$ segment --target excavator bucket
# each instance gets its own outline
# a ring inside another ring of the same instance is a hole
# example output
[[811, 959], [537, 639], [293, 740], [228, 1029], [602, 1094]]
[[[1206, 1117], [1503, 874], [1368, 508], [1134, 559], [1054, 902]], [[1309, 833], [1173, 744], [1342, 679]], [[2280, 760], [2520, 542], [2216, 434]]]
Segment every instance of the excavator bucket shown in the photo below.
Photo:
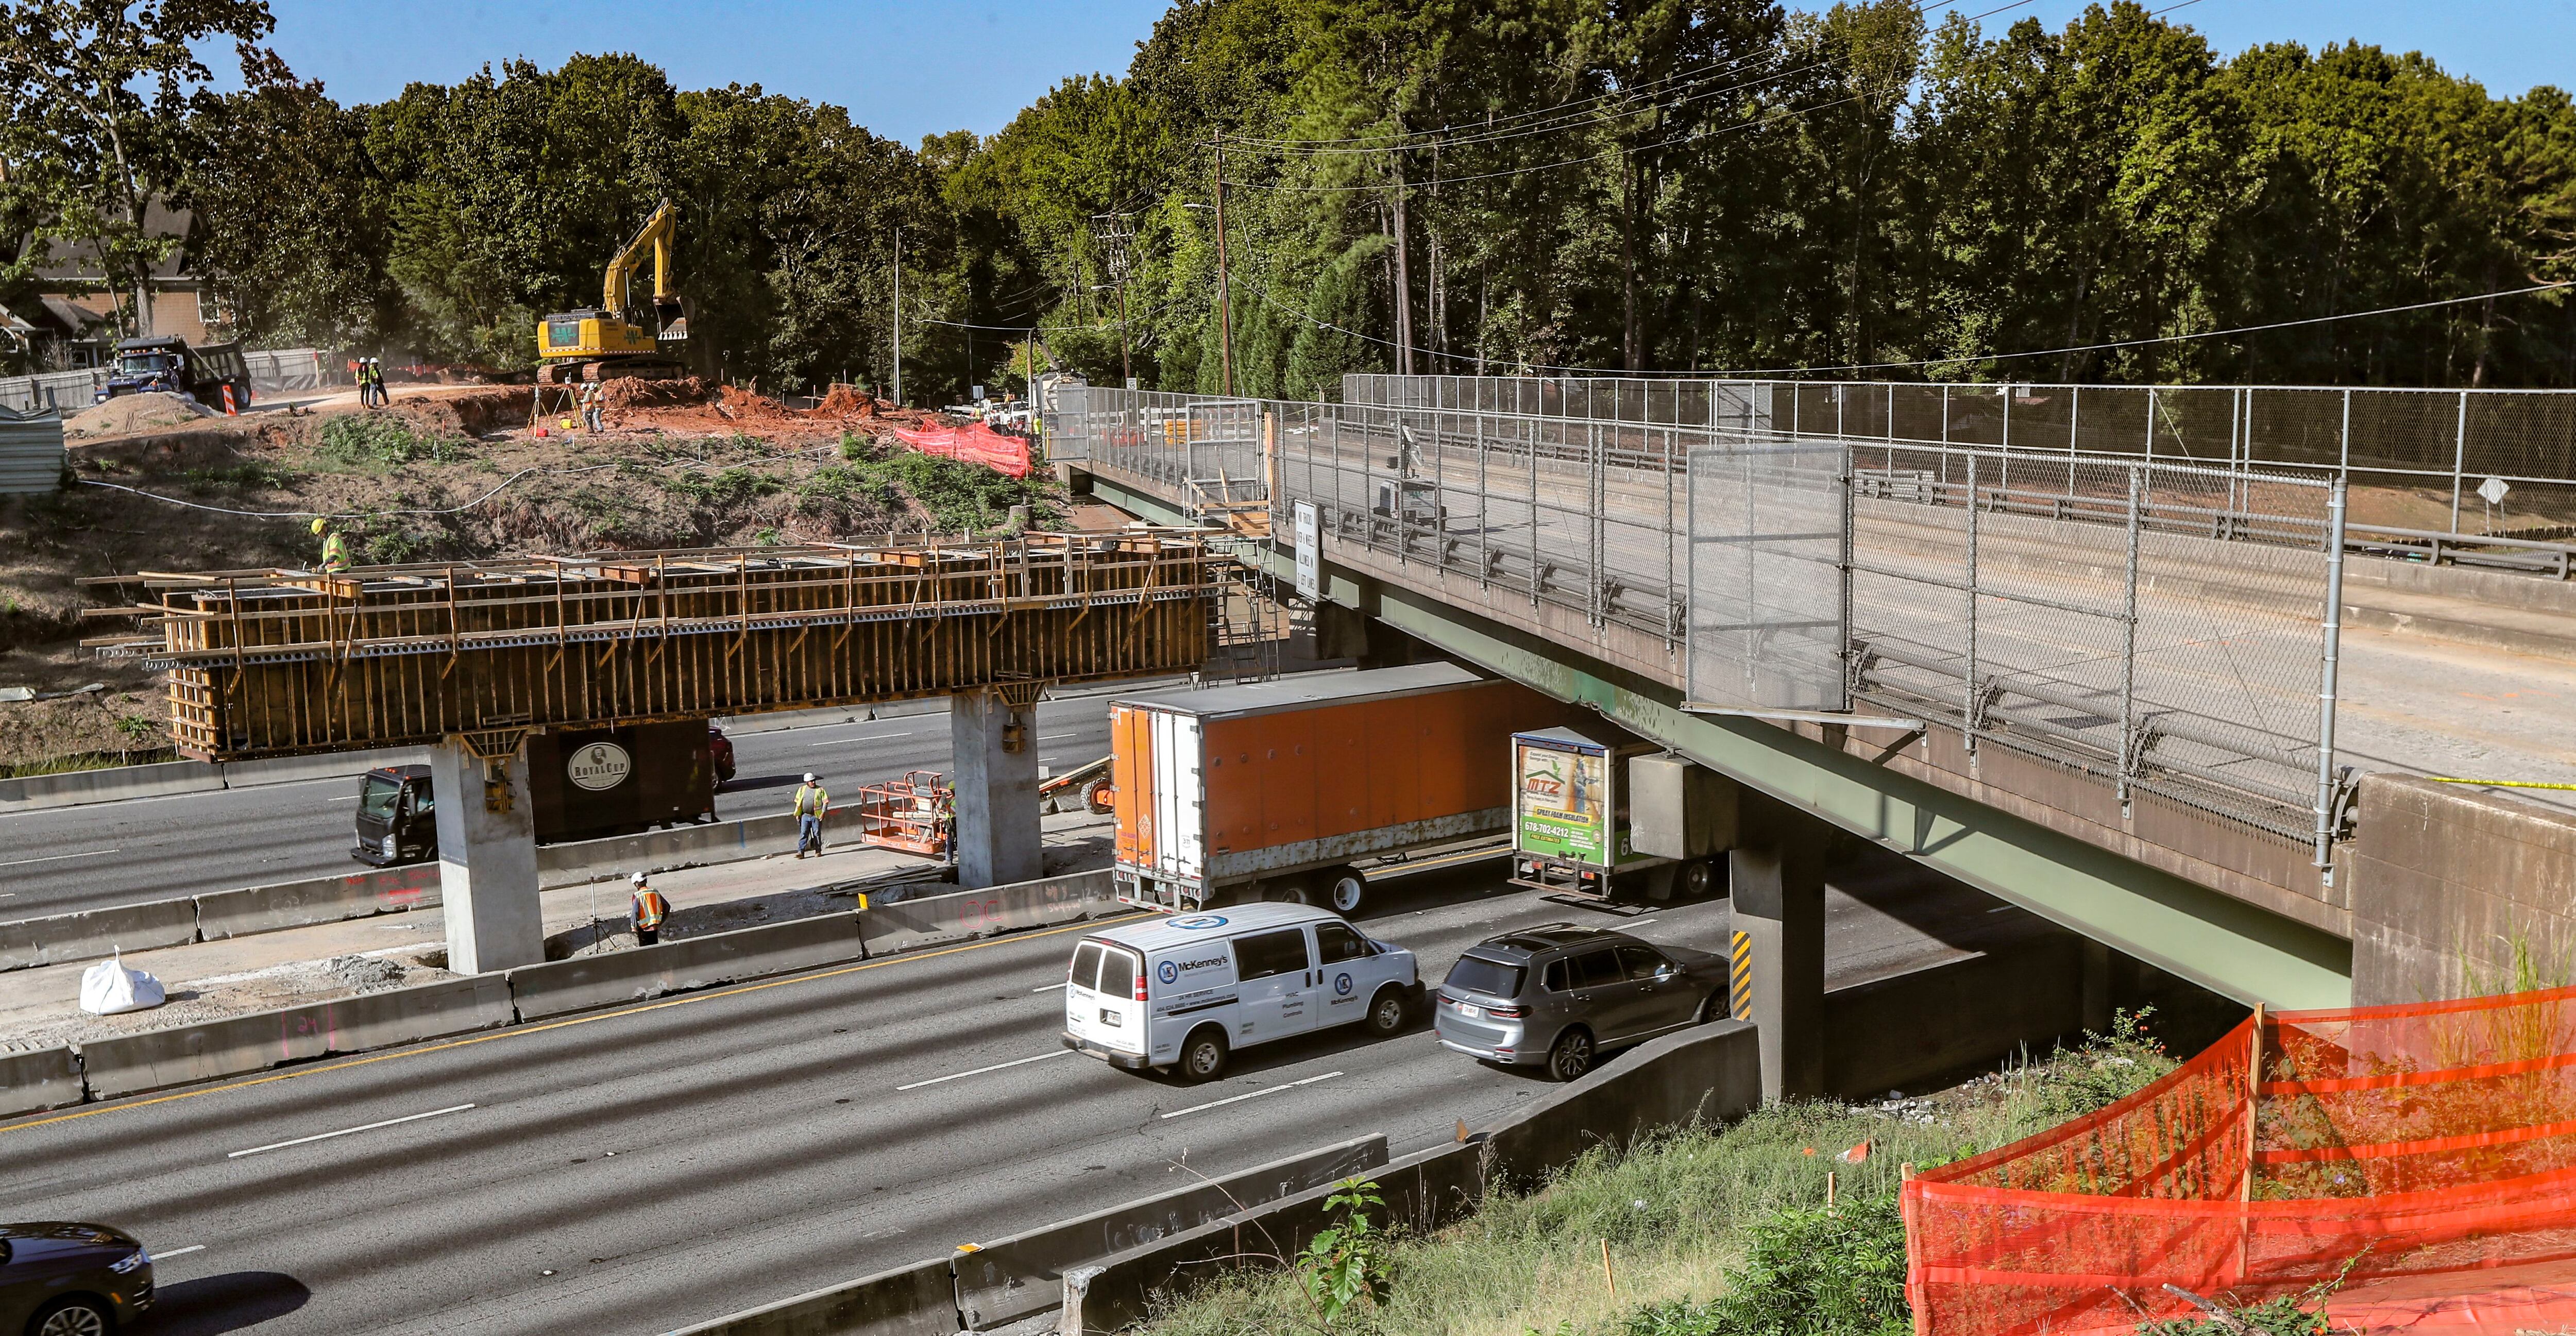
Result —
[[659, 329], [658, 338], [663, 342], [684, 341], [689, 337], [686, 311], [683, 302], [678, 297], [658, 297], [653, 300]]

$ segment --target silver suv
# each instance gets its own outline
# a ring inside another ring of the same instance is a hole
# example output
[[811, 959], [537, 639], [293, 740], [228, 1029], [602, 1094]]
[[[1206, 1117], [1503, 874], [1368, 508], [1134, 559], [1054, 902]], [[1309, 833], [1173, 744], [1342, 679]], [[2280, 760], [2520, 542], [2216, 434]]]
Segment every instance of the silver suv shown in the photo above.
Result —
[[1444, 1047], [1507, 1066], [1542, 1064], [1549, 1079], [1571, 1082], [1589, 1071], [1599, 1054], [1726, 1015], [1727, 963], [1724, 957], [1686, 948], [1655, 946], [1624, 933], [1559, 923], [1500, 935], [1467, 950], [1450, 969], [1433, 1009], [1437, 1036]]

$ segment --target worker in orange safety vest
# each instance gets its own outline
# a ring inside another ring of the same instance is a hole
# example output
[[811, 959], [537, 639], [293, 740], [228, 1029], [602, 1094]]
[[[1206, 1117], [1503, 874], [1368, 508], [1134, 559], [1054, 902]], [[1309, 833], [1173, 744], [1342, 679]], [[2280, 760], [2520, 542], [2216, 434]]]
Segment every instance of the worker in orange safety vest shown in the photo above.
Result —
[[650, 887], [646, 873], [636, 872], [630, 878], [632, 889], [630, 916], [638, 946], [648, 946], [656, 944], [660, 927], [668, 916], [669, 907], [665, 898]]

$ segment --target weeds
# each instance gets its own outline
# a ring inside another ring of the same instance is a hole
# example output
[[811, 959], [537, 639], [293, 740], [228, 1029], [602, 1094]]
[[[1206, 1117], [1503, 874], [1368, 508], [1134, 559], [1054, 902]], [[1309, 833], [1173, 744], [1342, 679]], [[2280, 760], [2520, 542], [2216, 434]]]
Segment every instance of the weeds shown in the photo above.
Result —
[[331, 417], [324, 424], [313, 447], [315, 456], [326, 463], [371, 472], [416, 462], [445, 463], [462, 458], [469, 443], [459, 438], [422, 434], [401, 418], [380, 414], [350, 414]]
[[1374, 1227], [1367, 1211], [1384, 1207], [1375, 1182], [1352, 1178], [1343, 1181], [1326, 1201], [1326, 1211], [1340, 1210], [1345, 1215], [1341, 1224], [1319, 1231], [1295, 1263], [1317, 1312], [1326, 1325], [1334, 1323], [1364, 1298], [1372, 1309], [1383, 1307], [1391, 1284], [1386, 1261], [1387, 1235]]
[[295, 471], [263, 462], [254, 461], [239, 464], [183, 470], [176, 475], [176, 482], [195, 495], [220, 489], [285, 489], [293, 487], [301, 478]]

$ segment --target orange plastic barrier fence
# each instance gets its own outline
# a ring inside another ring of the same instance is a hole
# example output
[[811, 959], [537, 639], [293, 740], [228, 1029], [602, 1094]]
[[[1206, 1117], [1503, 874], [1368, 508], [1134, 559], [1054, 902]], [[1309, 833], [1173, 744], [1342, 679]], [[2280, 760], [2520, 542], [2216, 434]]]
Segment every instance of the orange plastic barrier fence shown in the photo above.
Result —
[[895, 429], [893, 434], [922, 452], [985, 465], [1013, 478], [1025, 478], [1033, 468], [1027, 440], [993, 431], [978, 422], [959, 427], [927, 427], [919, 430]]
[[2118, 1104], [2007, 1147], [1915, 1175], [1901, 1190], [1909, 1253], [1908, 1294], [1922, 1336], [2131, 1332], [2144, 1320], [2197, 1314], [2167, 1283], [2228, 1303], [2253, 1303], [2345, 1277], [2327, 1305], [2336, 1329], [2509, 1332], [2576, 1323], [2576, 987], [2418, 1006], [2259, 1014], [2182, 1067]]

